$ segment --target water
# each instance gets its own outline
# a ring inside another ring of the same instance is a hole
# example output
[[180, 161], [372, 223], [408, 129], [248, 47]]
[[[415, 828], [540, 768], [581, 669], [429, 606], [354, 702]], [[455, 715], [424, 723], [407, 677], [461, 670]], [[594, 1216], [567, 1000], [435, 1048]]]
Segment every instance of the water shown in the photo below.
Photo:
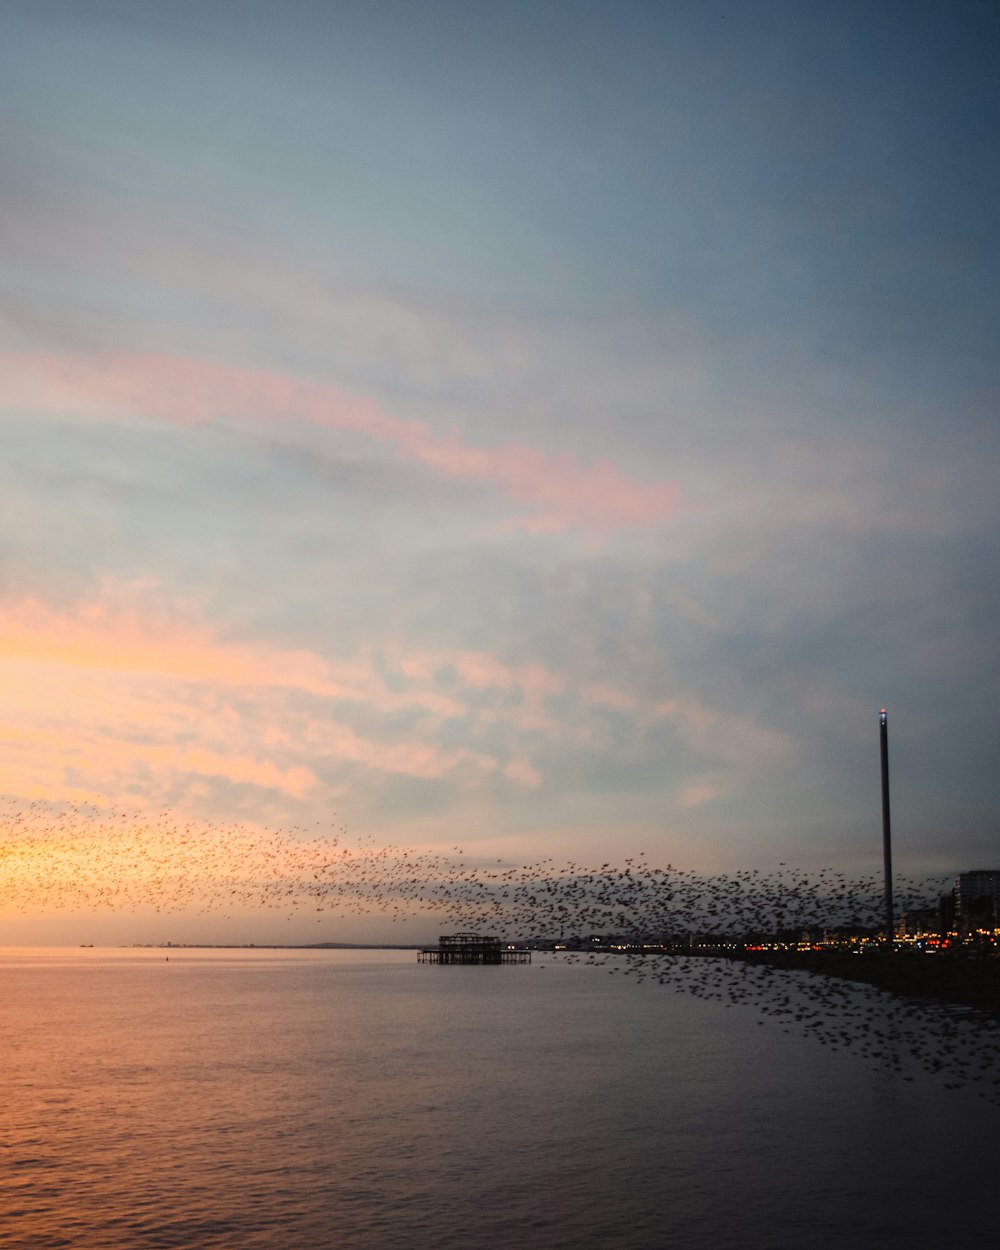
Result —
[[950, 1244], [958, 1228], [987, 1230], [993, 1205], [995, 1106], [927, 1077], [912, 1080], [765, 1023], [750, 1006], [732, 1009], [547, 955], [525, 968], [443, 968], [417, 965], [414, 952], [185, 951], [85, 951], [0, 954], [0, 1035], [4, 1065], [0, 1131], [0, 1245], [21, 1250], [140, 1250], [145, 1247], [307, 1250], [605, 1250], [810, 1250]]

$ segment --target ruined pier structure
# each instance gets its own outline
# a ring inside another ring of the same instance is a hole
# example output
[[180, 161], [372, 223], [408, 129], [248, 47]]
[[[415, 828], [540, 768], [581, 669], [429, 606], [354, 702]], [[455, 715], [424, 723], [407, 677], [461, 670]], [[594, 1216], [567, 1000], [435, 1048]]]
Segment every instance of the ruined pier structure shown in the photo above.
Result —
[[454, 965], [481, 965], [526, 964], [531, 962], [531, 951], [508, 948], [498, 938], [471, 933], [460, 933], [452, 935], [441, 935], [438, 947], [422, 949], [418, 955], [418, 962]]

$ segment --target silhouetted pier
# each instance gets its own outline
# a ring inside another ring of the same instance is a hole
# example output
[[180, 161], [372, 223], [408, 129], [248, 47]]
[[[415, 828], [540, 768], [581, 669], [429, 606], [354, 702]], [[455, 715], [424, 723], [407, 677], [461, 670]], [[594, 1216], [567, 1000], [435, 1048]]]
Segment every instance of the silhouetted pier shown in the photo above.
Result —
[[438, 947], [422, 949], [418, 955], [418, 962], [448, 965], [486, 965], [527, 964], [531, 962], [531, 951], [512, 949], [503, 945], [498, 938], [471, 933], [440, 936]]

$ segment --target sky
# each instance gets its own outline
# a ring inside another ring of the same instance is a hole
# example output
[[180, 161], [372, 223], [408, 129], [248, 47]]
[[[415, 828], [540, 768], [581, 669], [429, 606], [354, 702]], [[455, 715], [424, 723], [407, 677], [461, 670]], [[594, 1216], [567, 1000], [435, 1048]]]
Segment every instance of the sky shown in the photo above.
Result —
[[[908, 874], [948, 873], [1000, 864], [998, 682], [998, 85], [1000, 13], [992, 3], [921, 2], [478, 0], [3, 0], [0, 162], [0, 791], [7, 809], [166, 812], [217, 840], [229, 829], [345, 828], [368, 845], [462, 850], [472, 863], [598, 862], [639, 853], [702, 873], [788, 863], [868, 872], [882, 862], [877, 713], [889, 708], [895, 863]], [[53, 920], [40, 889], [2, 904], [0, 941], [76, 935], [78, 921]], [[155, 921], [105, 917], [95, 932], [163, 936]], [[331, 919], [311, 939], [350, 940], [363, 930]], [[209, 916], [198, 933], [235, 933]]]

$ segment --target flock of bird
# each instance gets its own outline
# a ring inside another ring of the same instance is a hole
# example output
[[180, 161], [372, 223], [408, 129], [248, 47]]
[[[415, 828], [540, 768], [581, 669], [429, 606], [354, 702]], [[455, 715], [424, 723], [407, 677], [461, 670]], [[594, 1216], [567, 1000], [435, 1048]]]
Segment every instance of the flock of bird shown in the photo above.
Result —
[[854, 1052], [907, 1082], [924, 1075], [939, 1079], [947, 1090], [967, 1088], [982, 1098], [1000, 1104], [1000, 1023], [994, 1018], [947, 1003], [888, 994], [866, 984], [811, 972], [734, 959], [655, 955], [615, 957], [593, 953], [568, 957], [608, 965], [611, 973], [618, 971], [728, 1007], [753, 1007], [760, 1016], [758, 1024], [772, 1023], [787, 1033], [799, 1033], [832, 1051]]
[[[544, 861], [514, 866], [467, 856], [458, 845], [446, 854], [348, 839], [344, 827], [259, 830], [249, 825], [184, 822], [165, 809], [153, 817], [124, 809], [8, 800], [0, 806], [0, 902], [23, 911], [153, 908], [162, 912], [223, 913], [276, 910], [293, 917], [312, 912], [318, 917], [382, 912], [393, 920], [422, 913], [441, 917], [441, 924], [521, 939], [557, 939], [594, 933], [660, 939], [695, 933], [747, 935], [878, 923], [883, 913], [879, 878], [852, 879], [834, 870], [809, 873], [782, 865], [771, 875], [757, 870], [710, 876], [650, 864], [644, 855], [598, 866]], [[900, 910], [935, 903], [942, 882], [896, 880], [895, 891]]]
[[[468, 856], [457, 845], [447, 855], [348, 838], [343, 826], [260, 830], [249, 826], [180, 821], [167, 809], [153, 817], [119, 808], [8, 800], [0, 805], [0, 912], [138, 910], [223, 915], [276, 912], [294, 918], [380, 913], [393, 921], [423, 915], [436, 933], [470, 930], [528, 942], [615, 935], [634, 941], [677, 941], [693, 934], [736, 937], [878, 924], [883, 912], [880, 878], [853, 879], [832, 870], [809, 873], [782, 864], [770, 875], [757, 870], [710, 876], [650, 864], [644, 855], [594, 866], [545, 860], [520, 866]], [[934, 1003], [895, 998], [853, 982], [728, 960], [653, 953], [612, 958], [609, 969], [732, 1006], [751, 1005], [786, 1028], [801, 1030], [832, 1049], [852, 1048], [909, 1076], [920, 1070], [941, 1076], [950, 1087], [974, 1083], [981, 1092], [1000, 1100], [1000, 1023]], [[933, 906], [942, 890], [942, 880], [896, 880], [895, 889], [899, 909]], [[609, 956], [591, 953], [564, 956], [596, 962]]]

